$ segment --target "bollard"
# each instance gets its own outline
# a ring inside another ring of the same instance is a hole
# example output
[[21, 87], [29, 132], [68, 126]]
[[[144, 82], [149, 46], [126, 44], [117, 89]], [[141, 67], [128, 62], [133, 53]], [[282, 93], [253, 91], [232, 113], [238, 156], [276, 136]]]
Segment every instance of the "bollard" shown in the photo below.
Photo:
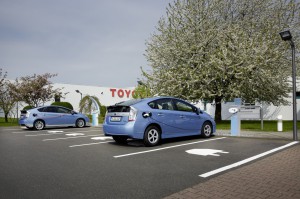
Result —
[[232, 113], [231, 120], [231, 136], [240, 136], [240, 130], [241, 124], [239, 112], [239, 109], [235, 107], [229, 109], [229, 112]]
[[97, 113], [93, 113], [92, 116], [92, 126], [98, 126], [98, 114]]
[[282, 132], [283, 130], [282, 116], [283, 115], [278, 115], [277, 120], [278, 118], [277, 125], [277, 130], [278, 132]]

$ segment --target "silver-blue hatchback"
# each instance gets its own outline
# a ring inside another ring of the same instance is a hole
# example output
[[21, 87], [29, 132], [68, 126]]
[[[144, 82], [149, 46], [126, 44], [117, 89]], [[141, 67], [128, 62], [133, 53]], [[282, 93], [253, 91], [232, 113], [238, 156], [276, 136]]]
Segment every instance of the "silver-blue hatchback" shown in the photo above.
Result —
[[143, 139], [145, 146], [156, 146], [163, 138], [170, 138], [186, 136], [199, 135], [206, 138], [211, 136], [216, 130], [216, 124], [213, 118], [208, 114], [199, 109], [193, 105], [183, 100], [171, 97], [152, 97], [154, 98], [135, 99], [119, 103], [108, 107], [104, 123], [103, 124], [103, 129], [106, 136], [112, 136], [115, 141], [122, 144], [126, 143], [128, 138], [139, 139]]
[[89, 119], [86, 115], [79, 113], [76, 112], [67, 108], [59, 106], [43, 106], [45, 107], [40, 107], [32, 109], [25, 111], [21, 111], [21, 116], [19, 120], [19, 124], [22, 126], [26, 126], [28, 128], [33, 128], [37, 130], [41, 130], [45, 128], [46, 127], [53, 127], [70, 126], [83, 127], [89, 124]]

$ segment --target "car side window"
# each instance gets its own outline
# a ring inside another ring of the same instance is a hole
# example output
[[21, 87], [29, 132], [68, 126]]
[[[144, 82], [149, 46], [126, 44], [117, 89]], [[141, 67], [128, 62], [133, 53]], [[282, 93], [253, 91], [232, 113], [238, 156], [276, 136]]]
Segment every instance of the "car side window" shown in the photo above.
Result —
[[43, 108], [39, 108], [38, 111], [41, 112], [46, 112], [46, 108], [44, 106]]
[[174, 110], [173, 103], [172, 105], [172, 100], [170, 99], [161, 99], [153, 101], [147, 104], [149, 105], [149, 106], [154, 109], [167, 110]]
[[71, 114], [72, 111], [61, 107], [58, 107], [57, 110], [58, 113], [62, 113]]
[[182, 101], [176, 100], [175, 101], [175, 105], [177, 110], [180, 111], [191, 112], [195, 112], [195, 108], [192, 106]]
[[44, 108], [44, 109], [43, 113], [44, 112], [56, 113], [57, 112], [57, 108], [55, 107], [48, 107]]

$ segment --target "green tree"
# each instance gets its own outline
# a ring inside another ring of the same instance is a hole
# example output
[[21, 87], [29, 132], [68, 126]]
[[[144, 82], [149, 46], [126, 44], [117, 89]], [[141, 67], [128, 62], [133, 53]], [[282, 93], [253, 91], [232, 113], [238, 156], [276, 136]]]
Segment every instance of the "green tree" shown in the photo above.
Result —
[[216, 108], [215, 117], [216, 121], [221, 120], [221, 103], [239, 96], [247, 101], [262, 101], [278, 105], [287, 103], [286, 99], [291, 90], [289, 77], [291, 76], [290, 55], [288, 44], [282, 42], [278, 33], [284, 29], [290, 29], [294, 34], [294, 41], [299, 44], [300, 10], [299, 3], [293, 0], [288, 1], [284, 0], [222, 0], [176, 0], [173, 4], [169, 4], [166, 15], [159, 20], [157, 30], [146, 43], [147, 48], [145, 55], [152, 70], [151, 72], [141, 71], [152, 91], [158, 94], [171, 95], [195, 102], [202, 100], [215, 102]]
[[46, 73], [42, 75], [38, 75], [34, 74], [33, 76], [27, 76], [19, 78], [16, 79], [15, 83], [11, 83], [9, 86], [11, 91], [15, 98], [16, 98], [20, 101], [22, 101], [31, 106], [37, 107], [38, 106], [54, 98], [55, 94], [56, 95], [62, 96], [61, 89], [54, 89], [52, 83], [49, 79], [53, 77], [57, 76], [57, 74], [54, 74]]
[[138, 86], [135, 88], [133, 98], [137, 99], [138, 98], [145, 98], [150, 97], [152, 96], [151, 91], [149, 87], [149, 86], [144, 83], [140, 81], [138, 81]]
[[0, 94], [1, 92], [0, 99], [0, 107], [3, 111], [5, 119], [5, 122], [8, 122], [8, 117], [11, 111], [15, 106], [17, 102], [16, 98], [14, 98], [8, 86], [9, 82], [6, 78], [7, 76], [7, 72], [3, 73], [1, 67], [0, 69]]

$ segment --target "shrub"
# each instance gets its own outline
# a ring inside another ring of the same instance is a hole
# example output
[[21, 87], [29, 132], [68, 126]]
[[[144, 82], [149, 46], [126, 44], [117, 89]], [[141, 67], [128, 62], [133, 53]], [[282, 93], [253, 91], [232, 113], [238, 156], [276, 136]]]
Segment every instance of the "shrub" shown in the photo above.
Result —
[[55, 102], [50, 105], [53, 105], [60, 106], [68, 108], [72, 110], [74, 110], [72, 105], [70, 104], [72, 103], [66, 102]]
[[28, 105], [24, 107], [23, 110], [28, 110], [36, 107]]

